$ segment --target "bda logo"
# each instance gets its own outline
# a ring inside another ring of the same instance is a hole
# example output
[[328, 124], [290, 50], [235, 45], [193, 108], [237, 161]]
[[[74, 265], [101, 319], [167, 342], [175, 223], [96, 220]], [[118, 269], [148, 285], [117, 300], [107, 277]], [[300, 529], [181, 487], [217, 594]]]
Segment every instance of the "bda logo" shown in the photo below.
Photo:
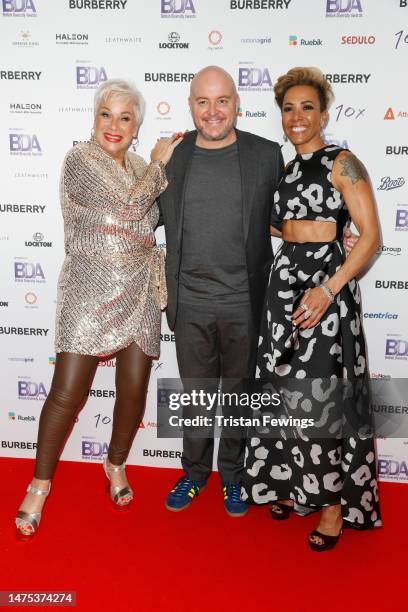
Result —
[[396, 217], [395, 230], [398, 231], [408, 231], [408, 209], [397, 209], [396, 213]]
[[106, 71], [103, 66], [99, 68], [92, 66], [87, 66], [78, 65], [76, 68], [76, 78], [77, 88], [97, 88], [100, 84], [102, 82], [106, 81], [108, 77], [107, 76]]
[[20, 399], [45, 400], [47, 397], [47, 393], [44, 384], [41, 382], [37, 384], [37, 383], [27, 380], [18, 380], [18, 398]]
[[105, 442], [102, 443], [100, 442], [88, 440], [82, 440], [82, 458], [87, 459], [101, 459], [108, 455], [108, 444]]
[[267, 68], [262, 69], [253, 67], [240, 67], [238, 77], [238, 85], [239, 89], [250, 89], [255, 88], [265, 90], [272, 90], [272, 82], [269, 71]]
[[23, 134], [15, 133], [9, 133], [9, 144], [10, 154], [31, 155], [41, 155], [42, 151], [39, 141], [36, 135]]
[[3, 12], [3, 16], [10, 16], [15, 15], [20, 17], [24, 16], [25, 17], [36, 17], [36, 11], [35, 6], [33, 0], [2, 0]]
[[164, 17], [178, 16], [189, 17], [196, 17], [196, 11], [192, 0], [161, 0], [161, 16]]
[[385, 355], [387, 359], [408, 359], [408, 341], [394, 338], [386, 338], [386, 346]]
[[326, 16], [353, 17], [361, 17], [363, 12], [361, 4], [361, 0], [326, 0]]
[[15, 281], [20, 282], [27, 282], [31, 281], [36, 282], [45, 282], [45, 276], [41, 266], [39, 263], [23, 262], [14, 262], [14, 269]]

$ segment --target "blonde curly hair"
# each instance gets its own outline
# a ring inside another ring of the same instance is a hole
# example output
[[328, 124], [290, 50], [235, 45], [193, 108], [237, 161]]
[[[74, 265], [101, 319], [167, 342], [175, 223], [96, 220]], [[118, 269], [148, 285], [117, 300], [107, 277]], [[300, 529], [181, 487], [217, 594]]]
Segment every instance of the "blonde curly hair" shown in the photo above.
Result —
[[282, 110], [283, 102], [286, 92], [291, 88], [295, 86], [310, 86], [314, 88], [318, 95], [320, 103], [320, 108], [321, 112], [326, 111], [330, 106], [334, 99], [334, 95], [331, 86], [325, 78], [321, 70], [315, 67], [296, 67], [289, 70], [286, 74], [279, 77], [274, 86], [275, 100], [280, 109]]

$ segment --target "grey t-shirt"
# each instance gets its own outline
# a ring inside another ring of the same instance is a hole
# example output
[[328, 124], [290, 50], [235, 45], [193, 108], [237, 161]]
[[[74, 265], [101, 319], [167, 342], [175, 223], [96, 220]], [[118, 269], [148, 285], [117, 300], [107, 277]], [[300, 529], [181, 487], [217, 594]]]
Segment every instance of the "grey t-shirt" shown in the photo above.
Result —
[[233, 144], [220, 149], [207, 149], [196, 146], [194, 151], [191, 168], [185, 195], [179, 294], [179, 299], [184, 302], [195, 302], [202, 299], [220, 298], [235, 301], [247, 301], [249, 298], [243, 227], [241, 180], [237, 144]]

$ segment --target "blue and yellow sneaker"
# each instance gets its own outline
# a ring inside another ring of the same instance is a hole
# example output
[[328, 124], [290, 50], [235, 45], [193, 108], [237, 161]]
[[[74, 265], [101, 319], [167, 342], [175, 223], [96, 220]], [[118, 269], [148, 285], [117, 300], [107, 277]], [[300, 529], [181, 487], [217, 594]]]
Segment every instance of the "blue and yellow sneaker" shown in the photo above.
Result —
[[248, 506], [246, 502], [241, 499], [241, 484], [234, 484], [227, 481], [223, 483], [224, 505], [226, 511], [230, 516], [235, 517], [240, 517], [245, 515], [248, 511]]
[[166, 508], [171, 511], [180, 511], [188, 507], [196, 496], [205, 488], [206, 482], [204, 481], [197, 481], [189, 479], [187, 476], [184, 476], [179, 479], [169, 494], [166, 500]]

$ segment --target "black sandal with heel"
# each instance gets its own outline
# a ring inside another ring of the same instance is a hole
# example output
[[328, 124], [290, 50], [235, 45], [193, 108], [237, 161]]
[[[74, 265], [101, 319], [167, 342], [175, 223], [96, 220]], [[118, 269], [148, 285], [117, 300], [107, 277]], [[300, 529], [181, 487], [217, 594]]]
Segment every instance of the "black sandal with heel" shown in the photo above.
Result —
[[272, 519], [277, 520], [285, 520], [289, 518], [291, 513], [294, 509], [293, 505], [289, 505], [278, 502], [273, 502], [269, 509]]
[[[333, 536], [327, 535], [322, 533], [317, 530], [313, 530], [310, 534], [308, 540], [309, 547], [313, 550], [317, 552], [321, 552], [329, 550], [334, 548], [339, 540], [343, 532], [342, 528], [337, 536]], [[321, 539], [323, 543], [319, 544], [311, 541], [311, 537], [315, 536]]]

